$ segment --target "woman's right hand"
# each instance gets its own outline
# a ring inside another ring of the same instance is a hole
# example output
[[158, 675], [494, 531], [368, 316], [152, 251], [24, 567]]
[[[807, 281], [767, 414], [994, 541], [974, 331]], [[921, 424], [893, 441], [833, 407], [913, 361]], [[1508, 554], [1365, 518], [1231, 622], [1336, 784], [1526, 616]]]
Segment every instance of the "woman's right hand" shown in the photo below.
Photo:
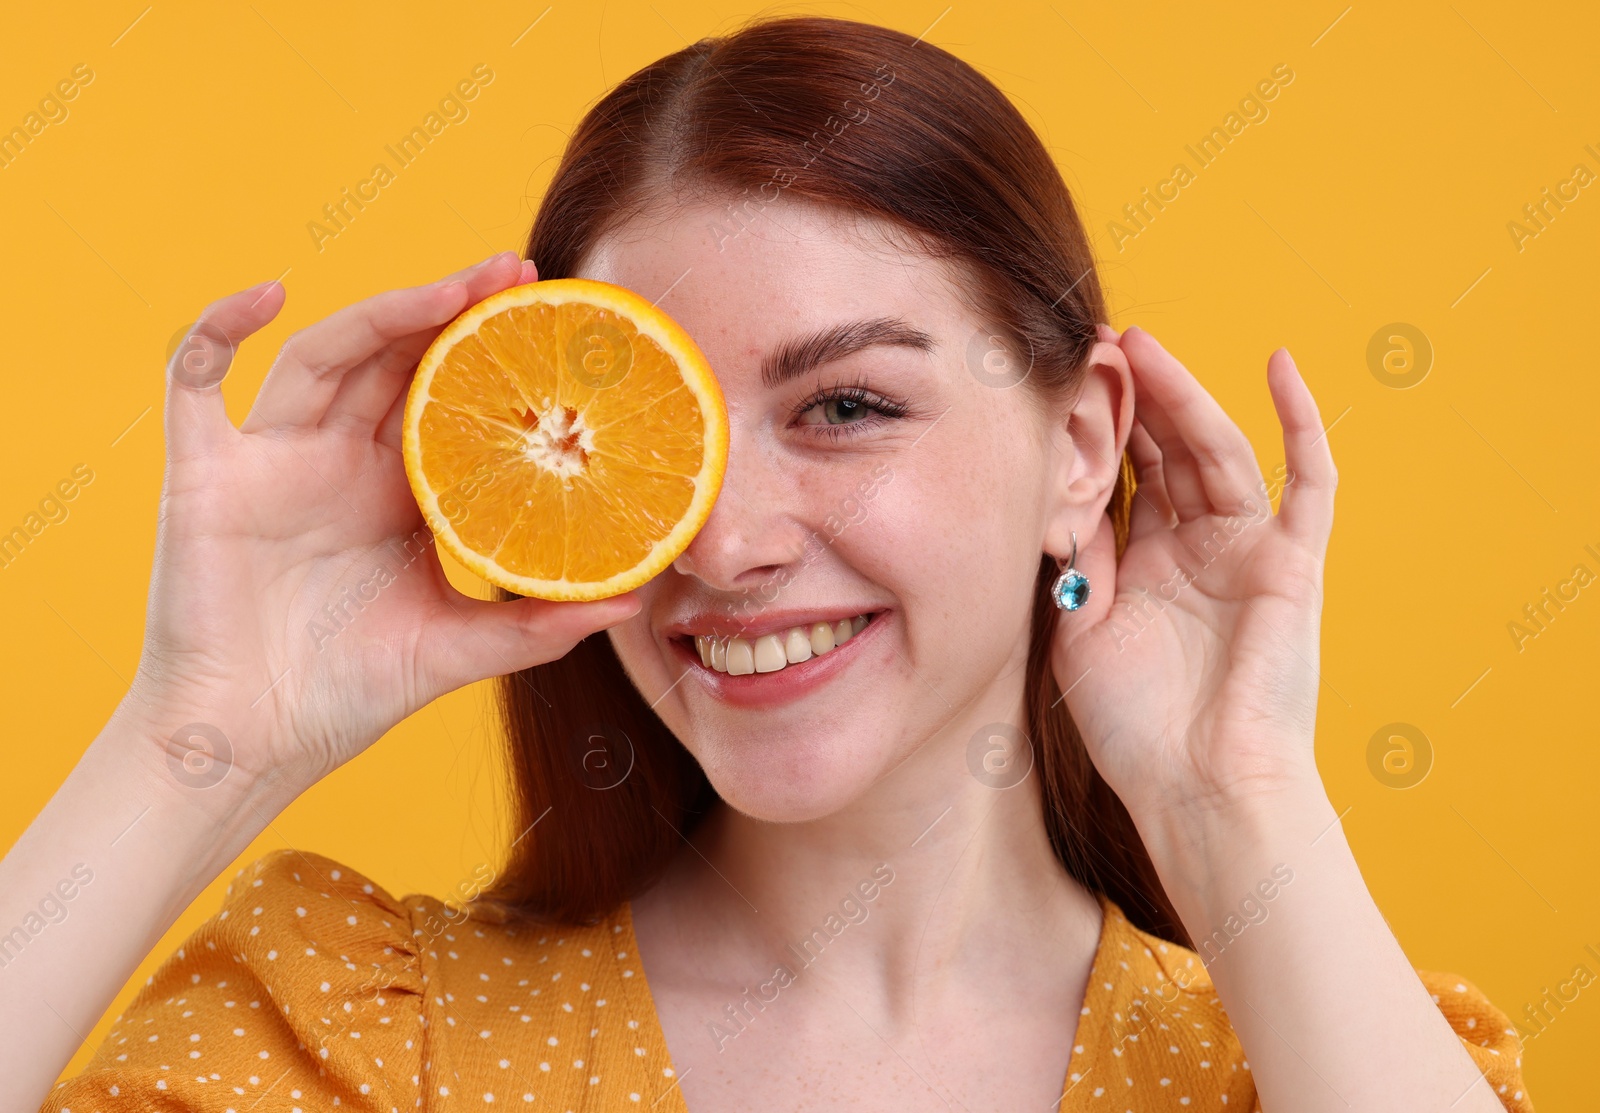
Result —
[[144, 646], [134, 684], [116, 714], [163, 750], [172, 776], [203, 788], [226, 777], [283, 779], [300, 791], [359, 753], [407, 715], [463, 684], [557, 659], [583, 638], [637, 612], [636, 593], [584, 604], [530, 599], [486, 603], [450, 586], [405, 475], [401, 451], [402, 411], [415, 366], [441, 328], [470, 305], [508, 286], [537, 280], [533, 266], [506, 252], [431, 285], [391, 291], [352, 305], [288, 338], [240, 428], [232, 426], [219, 387], [237, 344], [276, 317], [286, 293], [276, 282], [230, 295], [208, 306], [169, 363], [165, 404], [167, 456]]

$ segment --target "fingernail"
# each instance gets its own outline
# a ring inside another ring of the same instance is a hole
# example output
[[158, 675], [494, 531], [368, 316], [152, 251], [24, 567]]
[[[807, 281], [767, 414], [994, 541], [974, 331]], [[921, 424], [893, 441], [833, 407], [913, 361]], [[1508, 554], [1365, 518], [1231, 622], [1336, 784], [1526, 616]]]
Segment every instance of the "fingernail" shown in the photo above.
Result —
[[[468, 272], [475, 272], [483, 269], [497, 260], [505, 252], [497, 252], [481, 260], [477, 263], [468, 268]], [[448, 278], [444, 278], [437, 281], [435, 285], [443, 286], [447, 284], [451, 281], [459, 281]]]

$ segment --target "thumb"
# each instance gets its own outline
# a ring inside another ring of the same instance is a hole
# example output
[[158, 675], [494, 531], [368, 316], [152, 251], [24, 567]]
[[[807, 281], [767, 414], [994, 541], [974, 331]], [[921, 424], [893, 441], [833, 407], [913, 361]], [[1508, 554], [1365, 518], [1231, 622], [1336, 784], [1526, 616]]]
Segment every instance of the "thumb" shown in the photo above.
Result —
[[577, 602], [524, 598], [501, 602], [461, 597], [442, 602], [432, 620], [428, 621], [418, 647], [418, 670], [432, 682], [426, 697], [430, 699], [478, 680], [504, 675], [561, 658], [583, 638], [637, 615], [643, 604], [636, 590], [605, 599]]
[[220, 389], [240, 342], [269, 323], [283, 306], [285, 293], [281, 284], [274, 280], [227, 296], [206, 307], [197, 320], [175, 334], [169, 343], [167, 369], [166, 420], [169, 451], [176, 456], [190, 455], [202, 451], [233, 430]]

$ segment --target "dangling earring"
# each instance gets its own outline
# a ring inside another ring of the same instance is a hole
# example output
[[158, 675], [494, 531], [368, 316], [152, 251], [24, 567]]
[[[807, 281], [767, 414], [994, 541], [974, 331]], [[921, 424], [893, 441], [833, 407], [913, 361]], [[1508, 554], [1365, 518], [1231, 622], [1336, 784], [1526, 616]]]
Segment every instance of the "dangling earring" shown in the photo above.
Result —
[[1082, 607], [1091, 593], [1088, 578], [1074, 568], [1077, 550], [1076, 533], [1072, 531], [1072, 554], [1064, 560], [1057, 558], [1058, 564], [1063, 570], [1052, 586], [1051, 595], [1057, 607], [1064, 610], [1074, 611]]

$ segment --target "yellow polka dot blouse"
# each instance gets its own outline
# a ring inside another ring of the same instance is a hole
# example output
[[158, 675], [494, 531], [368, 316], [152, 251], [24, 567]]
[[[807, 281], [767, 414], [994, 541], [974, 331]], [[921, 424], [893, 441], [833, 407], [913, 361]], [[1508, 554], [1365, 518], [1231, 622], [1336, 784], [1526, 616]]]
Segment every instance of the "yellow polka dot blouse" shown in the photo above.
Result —
[[[394, 897], [355, 871], [321, 855], [279, 849], [237, 874], [221, 909], [161, 966], [119, 1018], [85, 1071], [57, 1085], [42, 1108], [51, 1113], [126, 1113], [155, 1109], [206, 1113], [320, 1110], [400, 1111], [506, 1107], [556, 1111], [641, 1110], [687, 1113], [635, 947], [628, 905], [594, 926], [553, 928], [479, 923], [431, 896]], [[1248, 1063], [1196, 953], [1138, 931], [1114, 902], [1101, 896], [1105, 918], [1059, 1108], [1068, 1111], [1259, 1111]], [[1508, 1110], [1532, 1111], [1522, 1080], [1519, 1038], [1505, 1015], [1471, 984], [1452, 976], [1419, 971], [1438, 1005]]]

